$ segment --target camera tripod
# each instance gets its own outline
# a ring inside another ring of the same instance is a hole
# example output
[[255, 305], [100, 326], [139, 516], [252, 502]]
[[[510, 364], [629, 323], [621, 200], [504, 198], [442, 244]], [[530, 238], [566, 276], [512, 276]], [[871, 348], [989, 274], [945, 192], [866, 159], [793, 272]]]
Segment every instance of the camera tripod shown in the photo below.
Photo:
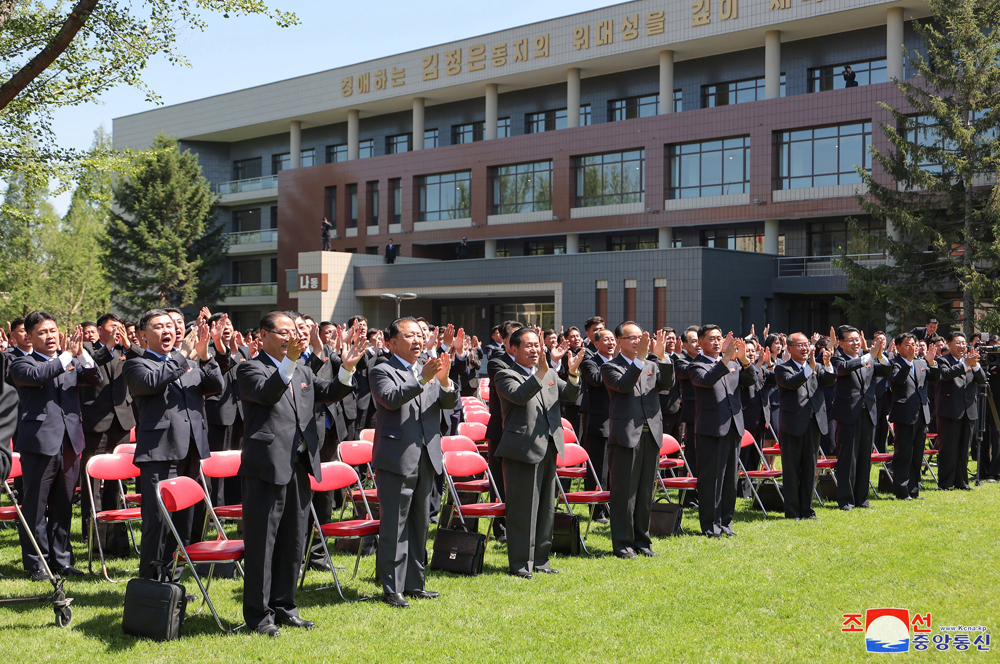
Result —
[[983, 466], [983, 440], [987, 433], [987, 405], [989, 409], [989, 414], [997, 431], [1000, 432], [1000, 417], [993, 397], [989, 379], [993, 378], [993, 372], [989, 372], [987, 383], [978, 386], [977, 393], [977, 405], [979, 416], [976, 421], [975, 428], [973, 433], [976, 447], [976, 468], [975, 483], [977, 487], [983, 483], [981, 473]]

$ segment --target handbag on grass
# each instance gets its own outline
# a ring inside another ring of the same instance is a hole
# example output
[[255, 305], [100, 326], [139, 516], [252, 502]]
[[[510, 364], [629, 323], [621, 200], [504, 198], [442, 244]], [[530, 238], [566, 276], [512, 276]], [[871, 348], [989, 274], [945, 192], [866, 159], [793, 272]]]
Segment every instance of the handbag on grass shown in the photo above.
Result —
[[680, 503], [667, 503], [654, 501], [651, 506], [650, 523], [649, 533], [654, 536], [666, 536], [679, 535], [681, 531], [681, 523], [683, 514], [683, 510]]
[[486, 536], [478, 533], [461, 530], [451, 530], [438, 527], [433, 546], [433, 554], [431, 559], [430, 568], [464, 575], [473, 576], [481, 574], [483, 570]]
[[136, 578], [130, 580], [126, 586], [122, 629], [125, 634], [152, 639], [158, 641], [166, 641], [178, 639], [181, 635], [187, 605], [186, 588], [179, 583], [165, 582], [148, 579]]
[[552, 543], [551, 551], [572, 556], [578, 556], [581, 552], [580, 519], [579, 515], [556, 511], [554, 515]]

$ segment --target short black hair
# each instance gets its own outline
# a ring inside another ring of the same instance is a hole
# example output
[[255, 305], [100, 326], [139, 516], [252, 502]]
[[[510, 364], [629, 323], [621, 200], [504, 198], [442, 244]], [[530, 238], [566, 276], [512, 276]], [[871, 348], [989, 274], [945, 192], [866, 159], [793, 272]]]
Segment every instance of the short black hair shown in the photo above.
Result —
[[23, 326], [25, 322], [25, 317], [19, 317], [14, 319], [10, 323], [10, 330], [12, 331], [18, 327]]
[[357, 322], [362, 321], [367, 322], [367, 320], [364, 316], [358, 315], [354, 315], [349, 318], [347, 322], [347, 327], [352, 327]]
[[402, 317], [395, 320], [390, 323], [386, 331], [386, 340], [394, 338], [399, 334], [400, 328], [400, 324], [404, 322], [409, 322], [418, 323], [418, 319], [411, 316], [405, 316], [407, 317]]
[[162, 309], [169, 314], [171, 313], [175, 313], [181, 315], [183, 319], [183, 313], [180, 308], [172, 307], [166, 307]]
[[[259, 326], [260, 330], [272, 332], [275, 331], [276, 320], [282, 316], [291, 317], [290, 313], [294, 313], [295, 312], [281, 311], [270, 311], [261, 318]], [[294, 322], [294, 318], [292, 318], [293, 322]]]
[[207, 322], [210, 324], [214, 323], [222, 319], [226, 314], [225, 312], [217, 312], [213, 314], [210, 317]]
[[605, 324], [605, 319], [600, 316], [592, 316], [585, 321], [584, 328], [586, 332], [590, 331], [593, 326]]
[[170, 312], [166, 309], [160, 308], [153, 308], [155, 309], [148, 310], [141, 318], [138, 325], [138, 329], [145, 331], [150, 321], [154, 318], [160, 316], [169, 316]]
[[490, 335], [492, 338], [492, 335], [499, 331], [500, 327], [499, 325], [495, 325], [491, 328]]
[[848, 325], [842, 325], [836, 329], [836, 332], [838, 341], [844, 341], [848, 334], [856, 332], [860, 334], [860, 331], [856, 328], [852, 326]]
[[659, 330], [668, 335], [672, 333], [676, 335], [676, 331], [674, 328], [667, 326], [664, 327]]
[[328, 321], [324, 321], [319, 324], [319, 329], [321, 332], [327, 328], [329, 327], [333, 327], [336, 325], [333, 323]]
[[513, 332], [524, 327], [520, 322], [513, 320], [509, 320], [503, 322], [499, 327], [502, 339], [508, 339]]
[[308, 315], [302, 315], [303, 319], [307, 321], [313, 321], [315, 324], [315, 319], [312, 317]]
[[97, 324], [91, 321], [85, 321], [80, 324], [82, 328], [93, 327], [97, 328]]
[[98, 317], [96, 323], [97, 327], [103, 327], [109, 320], [118, 323], [124, 324], [120, 317], [113, 313], [106, 313]]
[[528, 327], [521, 327], [516, 330], [510, 335], [509, 344], [511, 348], [520, 347], [523, 338], [527, 333], [535, 334], [535, 329]]
[[944, 337], [938, 334], [935, 334], [930, 337], [929, 342], [930, 343], [937, 343], [940, 341], [944, 341]]
[[955, 330], [957, 331], [950, 332], [945, 338], [947, 343], [949, 343], [958, 337], [962, 337], [962, 338], [967, 340], [966, 336], [963, 332]]
[[548, 329], [544, 330], [542, 334], [543, 338], [551, 335], [555, 335], [557, 334], [554, 329], [549, 328], [551, 329]]
[[572, 326], [565, 330], [565, 335], [567, 335], [571, 332], [575, 331], [579, 333], [580, 332], [579, 328], [575, 326]]
[[596, 332], [594, 337], [595, 341], [599, 340], [601, 335], [606, 332], [613, 335], [614, 334], [612, 330], [604, 329], [603, 330]]
[[[614, 333], [616, 338], [624, 338], [624, 330], [625, 326], [631, 325], [639, 327], [634, 321], [628, 320], [621, 323], [614, 329]], [[640, 329], [641, 332], [641, 326]]]
[[887, 337], [886, 331], [878, 330], [872, 336], [873, 339], [880, 334]]
[[303, 317], [303, 314], [297, 311], [293, 310], [289, 310], [282, 313], [288, 316], [294, 321], [298, 318]]
[[895, 345], [898, 347], [902, 344], [904, 340], [909, 339], [915, 343], [917, 342], [915, 335], [909, 332], [905, 332], [897, 336], [894, 340]]
[[132, 320], [128, 320], [130, 321], [125, 321], [123, 324], [126, 329], [130, 327], [135, 328], [137, 327], [138, 323], [138, 321]]
[[938, 320], [934, 318], [928, 320], [928, 324], [938, 324]]
[[39, 310], [29, 313], [24, 319], [24, 323], [25, 331], [30, 334], [37, 325], [49, 320], [55, 321], [54, 316], [46, 311]]
[[710, 332], [714, 330], [719, 330], [721, 335], [721, 330], [720, 326], [713, 324], [706, 324], [699, 327], [697, 334], [699, 340], [704, 337]]

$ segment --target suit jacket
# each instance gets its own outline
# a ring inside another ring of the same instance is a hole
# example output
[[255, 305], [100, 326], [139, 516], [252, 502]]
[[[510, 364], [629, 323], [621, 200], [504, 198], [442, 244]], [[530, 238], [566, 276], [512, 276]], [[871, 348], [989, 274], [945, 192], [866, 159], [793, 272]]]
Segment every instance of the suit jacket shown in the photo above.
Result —
[[689, 378], [689, 367], [692, 360], [685, 350], [673, 357], [672, 361], [675, 367], [675, 376], [680, 387], [681, 395], [681, 415], [682, 422], [693, 424], [695, 422], [696, 408], [696, 401], [694, 387]]
[[19, 397], [16, 387], [7, 381], [10, 365], [16, 357], [12, 354], [5, 352], [0, 354], [0, 456], [6, 449], [7, 473], [10, 468], [10, 457], [9, 443], [13, 438], [17, 429], [19, 409]]
[[600, 367], [602, 378], [609, 394], [609, 408], [610, 428], [609, 443], [635, 449], [639, 445], [644, 425], [648, 426], [658, 448], [662, 444], [663, 432], [662, 415], [660, 409], [659, 391], [670, 389], [674, 381], [673, 366], [669, 360], [662, 362], [642, 359], [642, 369], [620, 354]]
[[84, 431], [90, 432], [107, 432], [116, 418], [120, 427], [127, 431], [136, 425], [132, 407], [132, 397], [125, 382], [123, 372], [125, 361], [138, 356], [131, 348], [101, 346], [95, 349], [92, 342], [83, 342], [84, 346], [103, 375], [103, 379], [98, 386], [81, 385], [80, 392]]
[[205, 396], [205, 414], [208, 424], [216, 426], [230, 426], [234, 424], [238, 415], [242, 417], [242, 403], [238, 386], [237, 369], [240, 364], [249, 360], [249, 352], [247, 347], [237, 347], [235, 358], [231, 352], [223, 353], [216, 352], [213, 344], [210, 351], [217, 361], [223, 380], [222, 390], [217, 393]]
[[68, 437], [76, 453], [81, 453], [85, 446], [80, 402], [79, 385], [85, 382], [98, 386], [103, 378], [96, 366], [90, 369], [83, 369], [78, 359], [74, 358], [65, 371], [58, 357], [51, 360], [37, 353], [33, 352], [12, 362], [9, 369], [10, 378], [18, 390], [20, 405], [20, 423], [18, 429], [16, 447], [17, 451], [52, 456], [60, 453], [64, 439]]
[[889, 376], [892, 372], [892, 366], [879, 363], [872, 357], [866, 361], [864, 355], [854, 358], [849, 357], [842, 349], [838, 348], [831, 358], [831, 364], [837, 375], [836, 390], [831, 418], [839, 423], [855, 424], [865, 405], [873, 425], [877, 420], [877, 405], [880, 394], [875, 380], [875, 376]]
[[741, 386], [741, 404], [743, 412], [745, 429], [751, 431], [757, 430], [770, 422], [770, 411], [765, 396], [764, 388], [770, 369], [765, 365], [758, 369], [754, 364], [754, 380], [753, 385]]
[[[369, 371], [369, 380], [373, 399], [377, 407], [372, 464], [374, 468], [406, 476], [417, 473], [422, 448], [426, 447], [436, 473], [443, 472], [441, 443], [441, 410], [453, 409], [460, 399], [456, 385], [452, 391], [444, 391], [436, 378], [421, 386], [417, 378], [394, 354], [388, 361], [377, 365]], [[423, 366], [417, 362], [417, 370]]]
[[714, 363], [705, 355], [700, 354], [688, 365], [688, 375], [694, 387], [696, 401], [695, 434], [708, 436], [719, 437], [727, 435], [735, 423], [738, 435], [742, 436], [745, 430], [743, 418], [740, 386], [753, 385], [755, 376], [752, 365], [743, 370], [735, 359], [726, 364], [720, 360]]
[[[682, 411], [683, 404], [683, 397], [681, 389], [681, 382], [680, 378], [677, 374], [677, 366], [679, 359], [679, 354], [671, 354], [670, 357], [675, 369], [674, 381], [669, 390], [660, 391], [661, 413], [664, 415], [674, 415]], [[655, 361], [655, 357], [651, 354], [647, 359]]]
[[890, 377], [892, 399], [888, 417], [890, 422], [912, 425], [916, 423], [919, 413], [923, 412], [925, 424], [930, 422], [930, 415], [927, 380], [938, 380], [942, 369], [938, 366], [930, 367], [924, 359], [914, 358], [912, 369], [901, 356], [896, 355], [891, 362], [893, 371]]
[[610, 437], [610, 394], [602, 376], [601, 367], [608, 362], [597, 353], [583, 361], [580, 367], [580, 374], [583, 381], [583, 386], [588, 393], [589, 412], [586, 421], [586, 435], [606, 438]]
[[815, 418], [821, 434], [825, 435], [829, 432], [824, 386], [833, 386], [838, 379], [834, 371], [829, 371], [819, 362], [807, 379], [804, 367], [800, 369], [794, 361], [789, 360], [774, 366], [774, 373], [778, 390], [780, 406], [779, 427], [781, 432], [800, 437], [806, 433], [811, 416]]
[[579, 394], [581, 385], [563, 381], [551, 367], [544, 375], [529, 375], [520, 367], [515, 364], [510, 368], [499, 371], [495, 379], [503, 416], [503, 433], [496, 451], [496, 456], [536, 465], [545, 457], [549, 439], [553, 440], [559, 453], [564, 451], [560, 401], [574, 401]]
[[967, 368], [962, 360], [956, 358], [949, 353], [935, 359], [940, 368], [936, 402], [937, 416], [952, 419], [958, 419], [965, 417], [974, 420], [978, 419], [977, 392], [976, 384], [985, 384], [987, 379], [981, 364], [975, 371]]
[[128, 387], [138, 407], [138, 425], [136, 429], [136, 449], [134, 460], [138, 463], [150, 461], [178, 461], [187, 458], [190, 442], [194, 441], [200, 458], [208, 457], [210, 452], [207, 440], [207, 427], [203, 416], [205, 395], [222, 391], [223, 379], [216, 359], [212, 358], [207, 362], [189, 360], [176, 351], [171, 351], [169, 361], [163, 361], [147, 350], [143, 356], [127, 360], [123, 370]]
[[385, 257], [387, 261], [392, 261], [396, 258], [398, 251], [398, 245], [386, 245], [385, 250]]
[[480, 382], [479, 374], [482, 366], [483, 352], [480, 348], [472, 348], [469, 353], [466, 370], [459, 375], [461, 396], [475, 396], [477, 392]]
[[[336, 431], [337, 441], [347, 440], [350, 426], [356, 421], [358, 412], [356, 395], [359, 377], [357, 367], [355, 367], [355, 374], [352, 380], [354, 389], [341, 399], [333, 402], [317, 402], [315, 407], [318, 431], [325, 436], [327, 415], [331, 418], [332, 428]], [[305, 363], [315, 376], [326, 381], [337, 381], [342, 364], [340, 356], [328, 345], [324, 345], [321, 353], [312, 353]]]
[[486, 440], [498, 442], [502, 437], [504, 425], [501, 405], [497, 390], [496, 379], [497, 373], [513, 366], [513, 361], [507, 352], [495, 356], [489, 360], [487, 369], [490, 382], [489, 393], [489, 404], [490, 419], [487, 427]]
[[295, 459], [299, 443], [304, 439], [312, 476], [320, 480], [320, 439], [317, 426], [316, 403], [340, 400], [353, 390], [353, 386], [343, 384], [338, 380], [328, 381], [314, 376], [312, 370], [297, 361], [289, 384], [283, 381], [277, 366], [266, 353], [261, 352], [255, 359], [238, 364], [237, 378], [243, 405], [245, 428], [239, 474], [279, 486], [286, 485], [293, 480]]

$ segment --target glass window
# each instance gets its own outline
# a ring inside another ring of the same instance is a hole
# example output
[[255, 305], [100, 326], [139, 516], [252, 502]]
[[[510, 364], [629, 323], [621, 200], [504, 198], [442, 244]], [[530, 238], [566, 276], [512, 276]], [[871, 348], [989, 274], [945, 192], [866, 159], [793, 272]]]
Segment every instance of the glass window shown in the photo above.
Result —
[[872, 60], [847, 63], [816, 68], [808, 70], [808, 88], [810, 92], [815, 92], [847, 88], [847, 82], [844, 77], [844, 68], [849, 66], [855, 75], [855, 81], [857, 85], [866, 85], [887, 82], [886, 58]]
[[682, 90], [678, 89], [673, 91], [673, 102], [674, 106], [673, 110], [676, 114], [683, 110], [682, 95]]
[[359, 158], [368, 158], [374, 156], [374, 139], [367, 139], [359, 142]]
[[477, 122], [457, 125], [453, 125], [452, 130], [452, 144], [455, 145], [482, 141], [484, 136], [484, 129], [485, 123], [481, 121]]
[[389, 186], [392, 204], [392, 223], [397, 224], [401, 223], [402, 197], [402, 182], [401, 178], [389, 179]]
[[233, 180], [239, 180], [262, 177], [262, 157], [256, 157], [249, 159], [233, 161]]
[[[700, 246], [760, 253], [764, 253], [764, 229], [762, 225], [747, 226], [726, 228], [717, 228], [702, 230], [700, 234]], [[785, 255], [785, 234], [779, 234], [778, 251], [779, 255]], [[674, 246], [683, 246], [675, 242]]]
[[398, 154], [411, 151], [412, 134], [410, 133], [391, 136], [386, 136], [386, 154]]
[[278, 206], [270, 206], [270, 229], [278, 229]]
[[577, 189], [576, 206], [581, 207], [644, 202], [644, 149], [636, 150], [578, 157], [576, 161]]
[[272, 175], [276, 175], [281, 171], [290, 168], [290, 153], [284, 153], [282, 154], [278, 154], [272, 155]]
[[[765, 77], [759, 77], [702, 86], [702, 108], [708, 108], [756, 101], [765, 99]], [[782, 72], [780, 83], [780, 97], [786, 97], [786, 76]]]
[[418, 179], [419, 201], [420, 206], [419, 221], [466, 218], [471, 216], [471, 190], [470, 185], [471, 171], [463, 171], [422, 177]]
[[438, 137], [438, 128], [424, 130], [424, 149], [436, 148], [439, 146]]
[[358, 184], [349, 184], [347, 187], [347, 192], [349, 199], [350, 208], [347, 223], [347, 228], [357, 228], [358, 224]]
[[492, 170], [493, 192], [493, 214], [508, 214], [552, 209], [551, 186], [552, 160], [532, 163], [497, 167]]
[[509, 117], [502, 118], [498, 118], [497, 127], [497, 138], [508, 138], [511, 134], [511, 122]]
[[336, 224], [337, 218], [337, 186], [325, 187], [325, 203], [326, 215], [331, 223]]
[[368, 226], [379, 226], [379, 187], [380, 183], [377, 181], [368, 182], [368, 197], [367, 204]]
[[524, 255], [532, 256], [539, 255], [547, 255], [566, 254], [564, 235], [561, 239], [553, 238], [541, 238], [530, 240], [525, 242]]
[[618, 121], [658, 115], [659, 99], [659, 94], [654, 95], [638, 96], [615, 100], [608, 101], [609, 108], [608, 115], [610, 121]]
[[871, 122], [866, 122], [780, 133], [778, 189], [791, 189], [861, 183], [861, 178], [855, 170], [855, 165], [860, 165], [867, 170], [871, 169], [869, 146], [871, 142]]
[[231, 218], [231, 232], [237, 232], [256, 231], [261, 229], [261, 209], [251, 209], [249, 210], [233, 210]]
[[[563, 129], [567, 127], [567, 113], [566, 109], [557, 109], [527, 114], [526, 119], [526, 133], [541, 133], [547, 131]], [[587, 104], [580, 107], [580, 126], [587, 126], [591, 124], [591, 105]]]
[[[867, 251], [867, 245], [862, 236], [850, 236], [847, 222], [842, 220], [817, 222], [809, 223], [807, 231], [810, 256], [830, 256], [839, 255], [842, 248], [846, 249], [846, 253], [855, 255]], [[877, 222], [870, 219], [858, 219], [857, 223], [863, 234], [885, 235], [886, 230], [884, 222]]]
[[[943, 170], [941, 160], [948, 154], [955, 154], [958, 150], [958, 144], [953, 140], [943, 136], [934, 119], [929, 116], [916, 116], [908, 118], [904, 128], [906, 140], [915, 143], [925, 149], [931, 150], [935, 153], [921, 155], [919, 165], [922, 171], [941, 174]], [[973, 130], [986, 141], [991, 141], [995, 139], [997, 133], [994, 128], [990, 128], [985, 131], [975, 131], [975, 123], [983, 118], [989, 111], [980, 111], [972, 113]]]
[[640, 233], [616, 234], [607, 236], [607, 251], [626, 251], [650, 249], [658, 249], [658, 234], [655, 232], [642, 232]]
[[315, 165], [315, 149], [313, 148], [301, 150], [300, 155], [300, 167], [310, 167]]
[[326, 146], [326, 163], [333, 163], [346, 161], [348, 154], [346, 144], [340, 144], [338, 145]]
[[750, 167], [750, 137], [746, 136], [699, 143], [669, 146], [670, 184], [668, 198], [675, 199], [745, 193], [749, 193]]

